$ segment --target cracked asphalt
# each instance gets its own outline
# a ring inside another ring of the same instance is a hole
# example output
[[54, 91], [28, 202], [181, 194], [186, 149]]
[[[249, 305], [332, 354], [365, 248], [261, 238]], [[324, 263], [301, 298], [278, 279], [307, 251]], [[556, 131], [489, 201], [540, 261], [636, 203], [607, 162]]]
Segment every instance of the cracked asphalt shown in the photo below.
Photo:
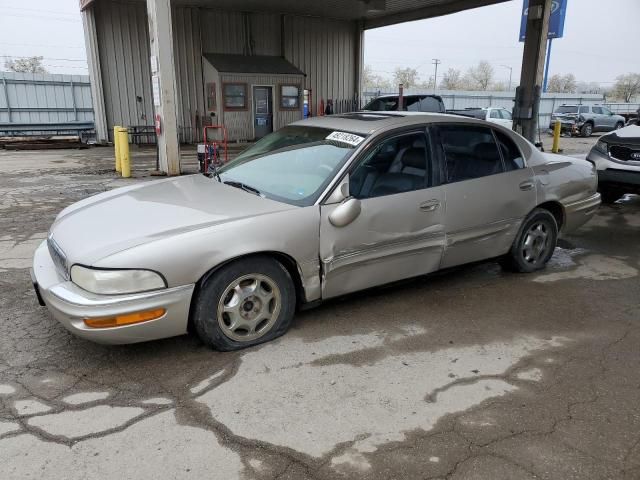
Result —
[[[112, 151], [106, 147], [93, 149], [0, 153], [0, 479], [277, 479], [640, 479], [640, 196], [602, 207], [596, 218], [576, 233], [562, 238], [548, 269], [533, 275], [506, 274], [493, 262], [476, 264], [342, 298], [298, 314], [290, 333], [275, 342], [239, 352], [213, 353], [192, 336], [127, 346], [100, 346], [71, 336], [37, 304], [28, 273], [32, 254], [60, 209], [84, 197], [136, 181], [149, 181], [154, 161], [153, 151], [132, 149], [135, 179], [119, 179], [111, 173]], [[195, 153], [190, 149], [183, 158], [188, 170], [195, 171]]]

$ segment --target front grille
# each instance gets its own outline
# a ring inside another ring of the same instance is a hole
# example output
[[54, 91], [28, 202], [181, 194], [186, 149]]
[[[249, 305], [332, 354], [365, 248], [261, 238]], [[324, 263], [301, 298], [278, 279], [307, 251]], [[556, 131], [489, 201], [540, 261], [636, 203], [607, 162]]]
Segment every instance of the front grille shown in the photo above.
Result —
[[629, 161], [640, 161], [640, 149], [634, 149], [624, 146], [616, 145], [612, 145], [609, 147], [610, 155], [618, 160]]
[[58, 272], [64, 279], [69, 280], [69, 274], [67, 260], [66, 256], [61, 249], [53, 239], [51, 235], [47, 239], [47, 243], [48, 249], [53, 261], [56, 268]]

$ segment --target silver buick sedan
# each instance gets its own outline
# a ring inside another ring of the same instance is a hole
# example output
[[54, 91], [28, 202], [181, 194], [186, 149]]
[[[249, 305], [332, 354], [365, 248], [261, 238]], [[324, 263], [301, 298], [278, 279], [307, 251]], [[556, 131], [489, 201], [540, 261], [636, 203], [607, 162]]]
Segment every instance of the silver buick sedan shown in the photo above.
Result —
[[297, 122], [268, 136], [210, 175], [194, 175], [136, 184], [94, 196], [64, 209], [57, 217], [46, 240], [35, 252], [32, 275], [38, 298], [65, 327], [77, 335], [97, 342], [115, 344], [139, 342], [184, 334], [192, 328], [205, 343], [218, 350], [234, 350], [271, 340], [287, 332], [298, 307], [344, 294], [470, 262], [494, 258], [510, 271], [531, 272], [543, 268], [554, 252], [558, 234], [579, 227], [593, 215], [600, 203], [594, 166], [584, 160], [544, 154], [512, 130], [478, 120], [441, 114], [373, 113], [369, 112], [320, 117]]

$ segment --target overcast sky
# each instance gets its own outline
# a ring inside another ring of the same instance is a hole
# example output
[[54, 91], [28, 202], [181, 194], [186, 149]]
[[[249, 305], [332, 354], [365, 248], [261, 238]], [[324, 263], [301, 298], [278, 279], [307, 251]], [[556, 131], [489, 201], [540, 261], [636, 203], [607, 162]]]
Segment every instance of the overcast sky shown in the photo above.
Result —
[[[518, 79], [521, 63], [522, 45], [518, 40], [522, 0], [514, 0], [509, 2], [442, 17], [367, 31], [365, 43], [365, 61], [379, 74], [390, 78], [396, 66], [417, 68], [424, 81], [433, 73], [432, 58], [440, 58], [439, 74], [449, 68], [464, 70], [482, 60], [487, 60], [494, 65], [497, 80], [508, 80], [509, 70], [499, 65], [506, 65], [513, 68], [514, 82]], [[610, 87], [617, 75], [631, 71], [640, 72], [640, 55], [637, 48], [640, 31], [640, 0], [568, 0], [568, 10], [565, 28], [565, 37], [554, 41], [551, 62], [550, 73], [574, 73], [579, 80], [599, 82]], [[82, 28], [77, 0], [0, 0], [0, 56], [19, 56], [42, 55], [47, 69], [54, 73], [87, 73]], [[5, 58], [0, 58], [0, 66], [3, 66]]]
[[[433, 73], [432, 58], [441, 59], [438, 76], [449, 68], [464, 70], [484, 59], [493, 64], [497, 80], [509, 81], [509, 70], [499, 65], [512, 66], [514, 82], [519, 78], [523, 45], [518, 40], [522, 0], [514, 0], [509, 2], [430, 19], [371, 30], [365, 34], [365, 61], [377, 74], [391, 78], [394, 68], [408, 66], [418, 69], [422, 80], [427, 80]], [[579, 81], [598, 81], [606, 87], [611, 86], [618, 74], [632, 72], [640, 72], [640, 54], [638, 50], [638, 38], [640, 34], [640, 0], [568, 0], [564, 37], [553, 41], [550, 68], [550, 73], [574, 73]]]

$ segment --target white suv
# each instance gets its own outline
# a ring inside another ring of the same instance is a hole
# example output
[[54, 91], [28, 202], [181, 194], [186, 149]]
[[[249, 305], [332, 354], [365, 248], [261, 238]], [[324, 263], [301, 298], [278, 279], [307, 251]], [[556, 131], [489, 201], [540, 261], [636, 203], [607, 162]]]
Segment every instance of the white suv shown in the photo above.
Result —
[[502, 125], [510, 129], [512, 128], [513, 121], [511, 112], [504, 108], [496, 107], [467, 107], [469, 108], [454, 110], [447, 110], [447, 113], [472, 117], [488, 121], [494, 123]]
[[640, 193], [640, 126], [632, 125], [601, 136], [586, 158], [597, 167], [599, 189], [603, 203], [613, 203], [627, 193]]

